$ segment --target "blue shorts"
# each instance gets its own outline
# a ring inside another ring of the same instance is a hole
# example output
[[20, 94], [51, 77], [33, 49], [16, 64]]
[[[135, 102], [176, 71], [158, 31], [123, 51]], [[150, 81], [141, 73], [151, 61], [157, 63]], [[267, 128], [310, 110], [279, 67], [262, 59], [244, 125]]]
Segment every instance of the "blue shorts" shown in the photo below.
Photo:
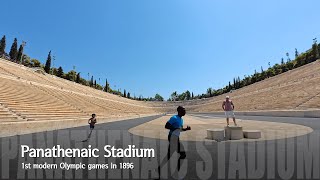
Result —
[[94, 129], [94, 125], [90, 124], [90, 129]]

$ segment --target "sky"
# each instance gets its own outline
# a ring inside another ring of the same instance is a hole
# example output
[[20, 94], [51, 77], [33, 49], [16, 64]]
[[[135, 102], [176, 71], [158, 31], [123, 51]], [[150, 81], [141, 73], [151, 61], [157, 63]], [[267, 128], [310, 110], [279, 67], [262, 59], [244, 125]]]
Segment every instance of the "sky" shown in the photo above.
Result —
[[320, 27], [318, 10], [320, 6], [320, 0], [263, 0], [259, 1], [251, 0], [234, 1], [230, 0], [99, 0], [92, 1], [80, 0], [53, 0], [49, 1], [37, 0], [20, 1], [16, 0], [2, 0], [0, 5], [2, 17], [0, 27], [0, 36], [6, 35], [8, 53], [15, 36], [20, 44], [22, 40], [27, 42], [24, 52], [31, 57], [39, 60], [44, 64], [50, 49], [55, 57], [54, 67], [62, 66], [65, 72], [72, 70], [74, 65], [83, 78], [88, 79], [88, 73], [103, 85], [107, 77], [112, 89], [128, 90], [132, 95], [148, 97], [158, 93], [166, 99], [175, 91], [181, 93], [187, 90], [196, 94], [205, 93], [207, 88], [211, 87], [217, 89], [225, 86], [236, 77], [242, 78], [246, 75], [250, 75], [261, 68], [268, 69], [268, 61], [272, 64], [280, 62], [282, 57], [286, 58], [287, 51], [293, 59], [295, 47], [300, 53], [310, 48], [314, 38], [320, 39]]

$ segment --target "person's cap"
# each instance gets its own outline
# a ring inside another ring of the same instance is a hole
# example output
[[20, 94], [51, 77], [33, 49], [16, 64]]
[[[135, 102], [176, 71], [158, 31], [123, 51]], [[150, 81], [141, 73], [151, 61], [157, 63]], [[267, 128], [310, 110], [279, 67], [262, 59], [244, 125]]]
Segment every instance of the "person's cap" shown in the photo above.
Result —
[[177, 110], [178, 112], [185, 109], [184, 107], [180, 106], [178, 106]]
[[231, 97], [227, 96], [226, 95], [226, 99], [229, 99]]

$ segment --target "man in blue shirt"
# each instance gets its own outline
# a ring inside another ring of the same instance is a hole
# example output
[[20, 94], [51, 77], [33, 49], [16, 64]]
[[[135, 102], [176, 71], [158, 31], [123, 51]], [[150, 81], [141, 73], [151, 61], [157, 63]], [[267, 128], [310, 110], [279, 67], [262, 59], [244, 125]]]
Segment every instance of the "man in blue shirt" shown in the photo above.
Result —
[[[183, 122], [182, 115], [183, 117], [186, 113], [186, 111], [184, 107], [180, 106], [177, 108], [178, 114], [171, 117], [167, 122], [165, 126], [165, 128], [170, 130], [168, 136], [169, 145], [168, 149], [167, 158], [168, 162], [169, 160], [173, 154], [175, 152], [179, 153], [178, 166], [178, 172], [180, 169], [180, 160], [186, 158], [186, 154], [184, 150], [183, 146], [180, 142], [180, 141], [179, 137], [181, 132], [191, 130], [191, 126], [187, 126], [187, 128], [183, 128]], [[158, 168], [159, 177], [162, 162]]]
[[[178, 137], [180, 136], [180, 131], [182, 130], [183, 126], [183, 121], [182, 116], [184, 115], [178, 116], [180, 115], [176, 115], [172, 116], [169, 120], [166, 125], [166, 129], [167, 129], [171, 130], [169, 132], [169, 136], [174, 135]], [[185, 114], [185, 110], [183, 108], [182, 112], [184, 110], [184, 114]], [[181, 107], [180, 105], [179, 107]]]

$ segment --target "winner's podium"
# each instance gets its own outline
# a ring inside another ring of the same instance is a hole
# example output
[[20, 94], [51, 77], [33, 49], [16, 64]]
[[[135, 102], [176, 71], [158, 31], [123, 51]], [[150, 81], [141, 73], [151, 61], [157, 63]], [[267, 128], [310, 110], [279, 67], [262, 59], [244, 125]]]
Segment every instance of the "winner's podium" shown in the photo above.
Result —
[[244, 138], [251, 139], [257, 139], [261, 138], [261, 130], [243, 130], [242, 126], [225, 126], [224, 129], [207, 129], [207, 139], [215, 140], [219, 142], [219, 141], [228, 140], [239, 140]]
[[244, 137], [244, 138], [253, 139], [257, 139], [261, 138], [261, 131], [259, 130], [245, 130], [243, 131]]
[[224, 134], [224, 129], [207, 129], [207, 139], [210, 139], [218, 141], [223, 141], [225, 137]]
[[240, 126], [225, 126], [225, 139], [228, 140], [238, 140], [243, 139], [244, 135], [243, 134], [243, 128]]

